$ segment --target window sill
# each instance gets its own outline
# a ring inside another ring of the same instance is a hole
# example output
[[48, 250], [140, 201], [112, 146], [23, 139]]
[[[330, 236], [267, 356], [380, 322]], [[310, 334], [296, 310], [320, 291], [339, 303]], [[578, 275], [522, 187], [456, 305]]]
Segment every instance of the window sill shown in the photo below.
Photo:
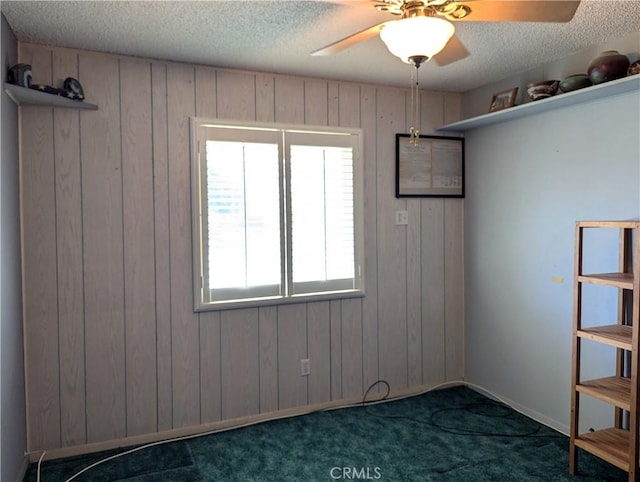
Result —
[[281, 297], [271, 297], [233, 301], [224, 301], [202, 304], [197, 304], [194, 310], [196, 312], [219, 311], [235, 309], [254, 308], [269, 306], [294, 304], [323, 301], [331, 301], [354, 298], [361, 298], [365, 296], [364, 288], [357, 290], [349, 290], [332, 292], [317, 294], [309, 294], [297, 295], [285, 298]]

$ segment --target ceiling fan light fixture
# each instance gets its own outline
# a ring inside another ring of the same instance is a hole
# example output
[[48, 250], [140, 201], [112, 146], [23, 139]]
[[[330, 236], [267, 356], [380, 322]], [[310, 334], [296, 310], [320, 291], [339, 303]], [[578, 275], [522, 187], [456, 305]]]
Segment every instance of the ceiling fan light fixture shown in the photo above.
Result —
[[407, 63], [411, 63], [411, 57], [424, 56], [430, 59], [442, 50], [453, 35], [455, 30], [454, 25], [442, 18], [426, 16], [417, 16], [388, 22], [381, 29], [380, 36], [391, 53]]

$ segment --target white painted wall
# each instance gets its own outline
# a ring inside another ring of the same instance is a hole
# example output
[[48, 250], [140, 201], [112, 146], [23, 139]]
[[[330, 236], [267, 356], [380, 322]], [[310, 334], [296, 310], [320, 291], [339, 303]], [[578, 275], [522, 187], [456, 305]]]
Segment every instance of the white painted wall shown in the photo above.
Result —
[[[465, 326], [466, 378], [507, 399], [537, 418], [565, 432], [569, 432], [574, 240], [574, 226], [576, 220], [633, 218], [640, 215], [640, 92], [627, 94], [543, 113], [466, 132], [467, 194], [465, 205]], [[592, 289], [584, 292], [586, 321], [601, 324], [607, 316], [615, 316], [615, 289]], [[617, 233], [589, 237], [589, 266], [595, 269], [609, 265], [614, 272], [617, 261]], [[585, 348], [583, 374], [589, 378], [614, 372], [613, 351], [593, 344]], [[604, 404], [588, 401], [583, 404], [583, 430], [611, 425], [613, 410]], [[463, 96], [465, 108], [491, 86]], [[554, 276], [564, 277], [564, 283], [552, 282]]]
[[[1, 406], [0, 419], [1, 427], [0, 450], [0, 480], [5, 481], [21, 480], [24, 468], [24, 452], [26, 448], [26, 431], [24, 385], [20, 257], [18, 143], [18, 108], [2, 90], [1, 103], [1, 135], [0, 194], [0, 316], [0, 392]], [[2, 78], [4, 83], [7, 69], [16, 63], [17, 55], [17, 43], [3, 15], [1, 21], [1, 34]]]

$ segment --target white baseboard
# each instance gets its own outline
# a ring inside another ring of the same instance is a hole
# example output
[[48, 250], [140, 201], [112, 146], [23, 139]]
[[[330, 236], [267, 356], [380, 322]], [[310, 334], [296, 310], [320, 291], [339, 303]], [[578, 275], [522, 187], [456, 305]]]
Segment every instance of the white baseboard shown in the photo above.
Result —
[[499, 394], [495, 394], [473, 384], [462, 382], [464, 384], [485, 396], [489, 397], [504, 403], [520, 413], [534, 420], [559, 432], [567, 436], [570, 433], [569, 426], [540, 413], [532, 409]]
[[29, 467], [30, 463], [29, 459], [26, 453], [24, 453], [22, 464], [19, 471], [17, 475], [16, 482], [22, 482], [24, 479], [27, 471]]

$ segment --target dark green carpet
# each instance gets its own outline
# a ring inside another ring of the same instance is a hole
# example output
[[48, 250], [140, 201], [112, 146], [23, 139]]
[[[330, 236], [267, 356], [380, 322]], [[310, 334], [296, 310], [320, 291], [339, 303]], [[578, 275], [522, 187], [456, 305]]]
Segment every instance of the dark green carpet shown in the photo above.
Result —
[[[601, 481], [627, 481], [627, 474], [595, 457], [580, 451], [580, 475], [572, 478], [568, 473], [568, 438], [467, 388], [457, 387], [387, 403], [316, 413], [149, 448], [106, 462], [77, 477], [73, 481], [163, 481], [321, 481], [346, 480], [423, 481], [557, 481], [568, 480]], [[88, 465], [116, 452], [111, 452], [42, 463], [41, 481], [64, 481]], [[24, 481], [36, 482], [36, 464], [32, 464]]]

